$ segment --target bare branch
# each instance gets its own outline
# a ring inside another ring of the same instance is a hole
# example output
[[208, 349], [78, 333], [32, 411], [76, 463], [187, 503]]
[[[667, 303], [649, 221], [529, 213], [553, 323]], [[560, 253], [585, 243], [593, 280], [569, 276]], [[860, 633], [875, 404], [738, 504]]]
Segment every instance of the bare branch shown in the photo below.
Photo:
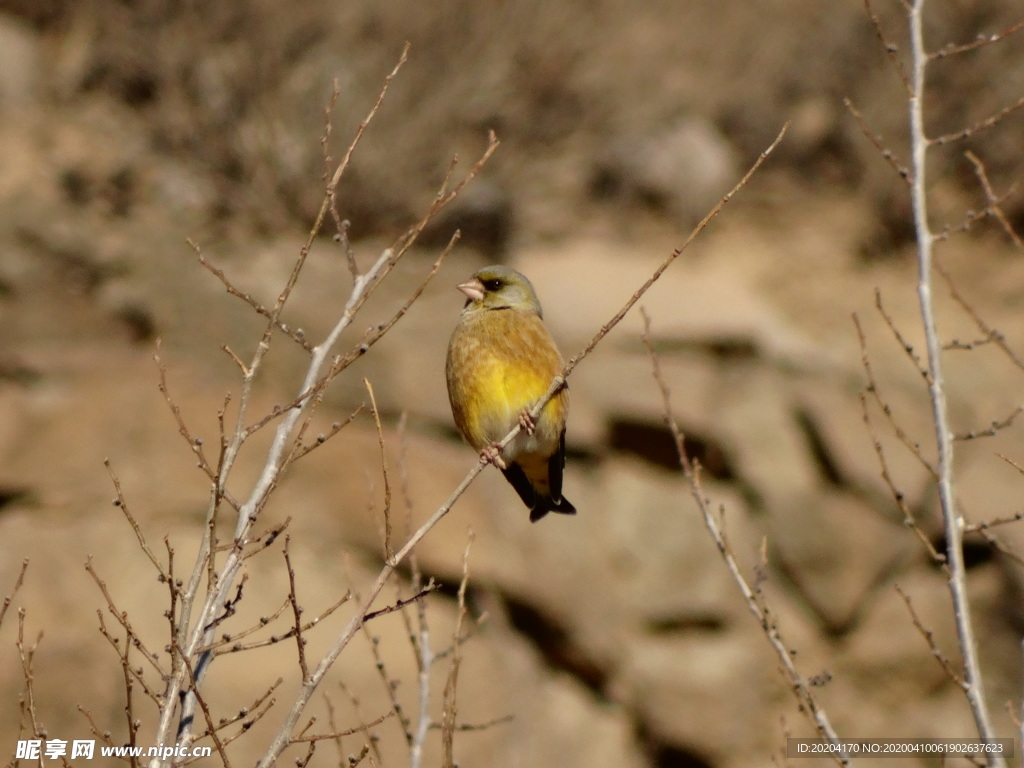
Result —
[[[934, 236], [929, 226], [926, 175], [927, 147], [971, 135], [976, 131], [995, 124], [998, 119], [1024, 104], [1024, 98], [994, 117], [966, 131], [929, 141], [924, 128], [924, 94], [928, 57], [924, 44], [923, 19], [924, 0], [912, 0], [908, 12], [912, 67], [912, 88], [908, 103], [913, 176], [911, 196], [918, 251], [918, 298], [927, 351], [928, 367], [928, 383], [938, 457], [937, 462], [939, 500], [945, 528], [949, 574], [948, 582], [961, 652], [964, 658], [965, 693], [981, 738], [990, 739], [994, 736], [983, 688], [983, 682], [966, 590], [966, 570], [963, 551], [963, 519], [957, 508], [954, 488], [953, 441], [949, 423], [939, 337], [932, 298], [932, 280]], [[1004, 768], [1005, 760], [998, 756], [992, 756], [993, 768]]]
[[884, 32], [879, 18], [872, 7], [870, 0], [864, 0], [865, 10], [871, 21], [876, 34], [893, 67], [899, 76], [906, 92], [909, 96], [911, 89], [911, 83], [910, 78], [902, 61], [899, 56], [899, 48]]
[[947, 657], [936, 644], [933, 631], [924, 625], [913, 606], [911, 599], [898, 583], [893, 586], [903, 600], [911, 616], [913, 623], [927, 643], [932, 654], [951, 681], [963, 690], [966, 685], [963, 679], [956, 671]]
[[980, 331], [988, 338], [992, 340], [1014, 365], [1024, 372], [1024, 360], [1008, 346], [1004, 334], [988, 324], [957, 289], [951, 275], [937, 262], [934, 268], [944, 280], [951, 296], [971, 318]]
[[998, 432], [1011, 426], [1015, 419], [1024, 410], [1024, 406], [1017, 406], [1009, 415], [1002, 419], [991, 422], [990, 427], [984, 430], [977, 431], [973, 430], [963, 433], [959, 433], [954, 435], [953, 439], [959, 441], [973, 440], [978, 438], [995, 436]]
[[23, 585], [25, 576], [29, 563], [29, 559], [25, 558], [22, 562], [21, 568], [13, 586], [10, 592], [4, 598], [0, 610], [0, 625], [2, 625], [3, 620], [15, 596]]
[[383, 545], [385, 560], [390, 559], [392, 552], [392, 526], [391, 519], [392, 495], [383, 428], [372, 385], [368, 379], [364, 378], [363, 383], [370, 397], [371, 409], [376, 427], [380, 452], [380, 463], [384, 486], [384, 504], [383, 513], [384, 535]]
[[306, 660], [305, 649], [306, 641], [302, 636], [303, 628], [301, 618], [303, 610], [298, 603], [294, 569], [291, 562], [289, 550], [290, 536], [286, 536], [283, 554], [285, 560], [289, 583], [288, 600], [293, 612], [294, 621], [293, 628], [297, 646], [298, 659], [303, 681], [307, 680], [309, 671]]
[[[973, 152], [967, 151], [965, 155], [974, 167], [975, 172], [984, 191], [988, 205], [985, 211], [990, 211], [992, 215], [996, 217], [1004, 231], [1019, 250], [1024, 251], [1024, 242], [1016, 232], [999, 205], [1017, 192], [1017, 183], [1013, 184], [1002, 196], [996, 195], [988, 178], [984, 164]], [[1016, 27], [1019, 28], [1024, 27], [1024, 22]]]
[[116, 493], [115, 505], [121, 510], [135, 534], [139, 546], [156, 569], [162, 582], [169, 578], [166, 570], [150, 548], [144, 536], [138, 523], [129, 511], [118, 477], [114, 473], [109, 459], [104, 459], [104, 465], [107, 469]]
[[[750, 585], [743, 574], [721, 527], [715, 517], [701, 483], [699, 464], [689, 458], [684, 446], [684, 437], [672, 414], [671, 394], [661, 370], [659, 358], [650, 337], [650, 317], [641, 309], [644, 325], [642, 339], [651, 361], [653, 376], [661, 394], [664, 420], [674, 439], [677, 454], [692, 497], [701, 513], [704, 523], [738, 587], [748, 608], [757, 620], [776, 654], [793, 691], [805, 712], [811, 717], [820, 734], [838, 747], [842, 745], [825, 712], [818, 704], [811, 690], [814, 681], [804, 678], [795, 667], [791, 650], [785, 643], [778, 626], [765, 605], [758, 598], [755, 588]], [[852, 761], [844, 748], [834, 756], [842, 766], [852, 766]]]
[[466, 613], [466, 593], [469, 577], [469, 554], [475, 537], [471, 528], [467, 535], [467, 543], [463, 554], [462, 573], [458, 594], [458, 610], [456, 624], [453, 633], [453, 652], [450, 664], [449, 673], [443, 693], [443, 703], [441, 720], [442, 752], [442, 768], [455, 768], [453, 742], [457, 719], [457, 706], [456, 697], [458, 676], [461, 663], [461, 658], [459, 638]]
[[[923, 455], [921, 445], [910, 437], [894, 417], [891, 406], [884, 399], [873, 371], [867, 351], [866, 340], [858, 315], [854, 314], [853, 319], [857, 330], [861, 353], [861, 360], [868, 382], [866, 391], [876, 403], [892, 428], [895, 436], [933, 477], [937, 477], [937, 470]], [[890, 326], [897, 338], [901, 338], [898, 333], [890, 322]], [[909, 353], [914, 360], [912, 348]], [[868, 418], [865, 410], [865, 420]], [[883, 317], [887, 317], [883, 312]]]
[[910, 170], [895, 154], [892, 150], [888, 149], [881, 137], [874, 133], [870, 128], [865, 118], [847, 96], [844, 100], [844, 105], [858, 123], [863, 134], [875, 147], [879, 152], [882, 158], [888, 162], [893, 169], [906, 183], [910, 183]]
[[963, 44], [956, 44], [950, 43], [940, 49], [929, 54], [930, 59], [939, 59], [976, 50], [981, 47], [997, 43], [1024, 28], [1024, 21], [1015, 24], [1001, 32], [990, 35], [979, 35], [977, 39], [969, 43]]
[[[267, 308], [256, 300], [250, 293], [241, 291], [228, 279], [223, 270], [212, 265], [203, 255], [199, 244], [189, 238], [185, 241], [194, 251], [200, 264], [218, 279], [224, 286], [228, 293], [242, 300], [247, 304], [258, 314], [264, 317], [277, 328], [308, 352], [312, 349], [301, 330], [290, 329], [279, 320], [279, 312], [276, 316], [273, 311]], [[225, 346], [224, 351], [228, 353], [242, 369], [244, 374], [246, 368], [240, 359]]]
[[[943, 135], [930, 139], [924, 139], [929, 144], [940, 146], [959, 141], [975, 136], [979, 132], [992, 128], [1007, 116], [1024, 107], [1024, 95], [1017, 101], [985, 119], [959, 131]], [[922, 139], [925, 134], [921, 133]]]

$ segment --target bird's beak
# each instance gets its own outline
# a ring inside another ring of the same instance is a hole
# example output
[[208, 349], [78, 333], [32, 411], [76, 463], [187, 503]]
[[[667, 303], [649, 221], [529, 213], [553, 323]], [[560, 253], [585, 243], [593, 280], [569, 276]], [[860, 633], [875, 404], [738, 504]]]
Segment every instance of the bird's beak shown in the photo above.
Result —
[[484, 287], [482, 282], [477, 277], [456, 285], [457, 289], [467, 296], [470, 301], [478, 301], [483, 299], [484, 293]]

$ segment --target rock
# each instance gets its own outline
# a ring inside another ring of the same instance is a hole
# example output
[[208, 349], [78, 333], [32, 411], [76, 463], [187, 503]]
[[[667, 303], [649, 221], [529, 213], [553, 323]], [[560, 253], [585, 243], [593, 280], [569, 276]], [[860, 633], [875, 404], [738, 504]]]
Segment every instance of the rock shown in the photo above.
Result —
[[844, 635], [850, 632], [862, 618], [880, 588], [888, 583], [914, 552], [914, 541], [906, 530], [881, 516], [870, 505], [850, 494], [832, 491], [796, 496], [788, 503], [779, 503], [769, 508], [768, 537], [772, 562], [788, 578], [830, 635]]
[[683, 228], [691, 226], [701, 219], [719, 198], [727, 192], [739, 175], [737, 153], [717, 128], [705, 120], [690, 118], [679, 121], [662, 132], [644, 136], [621, 136], [611, 141], [595, 162], [592, 185], [596, 195], [623, 199], [632, 203], [650, 206], [665, 210]]
[[457, 198], [432, 221], [420, 236], [419, 243], [423, 246], [444, 247], [458, 229], [460, 234], [457, 248], [469, 248], [478, 251], [488, 263], [503, 261], [510, 241], [514, 234], [515, 219], [513, 202], [508, 192], [496, 183], [479, 178], [462, 191]]
[[[861, 379], [838, 374], [826, 377], [802, 377], [795, 382], [798, 398], [798, 415], [822, 452], [820, 459], [828, 464], [835, 475], [832, 482], [868, 495], [876, 508], [886, 511], [894, 522], [902, 522], [903, 513], [899, 511], [891, 491], [882, 476], [882, 467], [874, 447], [872, 430], [882, 446], [887, 469], [895, 486], [903, 495], [910, 510], [919, 511], [930, 496], [931, 476], [916, 458], [893, 436], [891, 427], [870, 397], [868, 398], [871, 426], [865, 423], [859, 394], [867, 384]], [[920, 434], [930, 426], [918, 418], [908, 398], [899, 398], [895, 404], [904, 428], [915, 434]], [[884, 387], [885, 396], [899, 389], [898, 385]]]
[[[759, 357], [790, 367], [814, 369], [832, 364], [832, 356], [793, 327], [760, 295], [749, 275], [722, 259], [698, 261], [687, 255], [680, 256], [639, 302], [652, 318], [652, 340], [670, 347], [693, 348], [716, 357]], [[624, 243], [584, 239], [572, 243], [532, 248], [517, 255], [512, 265], [528, 276], [537, 288], [549, 326], [569, 350], [582, 347], [611, 318], [672, 251], [670, 244], [657, 256], [638, 257], [634, 249]], [[639, 307], [635, 308], [609, 335], [603, 345], [638, 349], [642, 324]]]
[[9, 13], [0, 13], [0, 115], [6, 116], [18, 109], [23, 109], [29, 104], [37, 99], [42, 83], [41, 63], [42, 59], [38, 34], [28, 25]]
[[789, 394], [785, 379], [779, 372], [750, 364], [733, 367], [720, 381], [714, 411], [718, 416], [716, 423], [718, 440], [723, 444], [737, 475], [748, 489], [758, 498], [763, 509], [773, 510], [788, 505], [819, 485], [819, 474], [810, 449], [791, 411]]
[[[705, 631], [641, 639], [631, 645], [616, 685], [628, 691], [627, 704], [658, 741], [701, 756], [707, 765], [756, 765], [755, 755], [764, 755], [773, 749], [773, 717], [763, 692], [775, 683], [768, 680], [774, 666], [768, 647], [754, 631]], [[727, 694], [736, 687], [762, 691], [761, 695], [738, 697]], [[749, 726], [739, 731], [729, 725], [740, 720]]]

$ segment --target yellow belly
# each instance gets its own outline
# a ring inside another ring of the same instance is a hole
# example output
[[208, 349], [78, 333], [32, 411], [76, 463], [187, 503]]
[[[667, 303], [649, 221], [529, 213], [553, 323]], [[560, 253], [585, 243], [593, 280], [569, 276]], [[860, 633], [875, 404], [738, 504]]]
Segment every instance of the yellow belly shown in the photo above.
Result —
[[[447, 369], [448, 389], [456, 424], [467, 441], [477, 450], [499, 441], [516, 425], [523, 410], [532, 406], [547, 390], [553, 378], [562, 370], [562, 359], [538, 316], [510, 309], [484, 312], [462, 318], [453, 335], [448, 354]], [[506, 458], [513, 458], [522, 453], [549, 455], [555, 451], [565, 422], [568, 404], [567, 392], [563, 390], [547, 404], [536, 424], [535, 435], [521, 435], [505, 451]]]

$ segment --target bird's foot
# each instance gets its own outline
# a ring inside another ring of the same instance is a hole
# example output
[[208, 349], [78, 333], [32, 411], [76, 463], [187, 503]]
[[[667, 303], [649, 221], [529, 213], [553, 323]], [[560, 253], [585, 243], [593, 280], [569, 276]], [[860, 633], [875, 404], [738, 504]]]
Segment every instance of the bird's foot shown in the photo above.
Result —
[[485, 463], [490, 463], [503, 470], [507, 469], [507, 465], [501, 455], [501, 447], [497, 444], [491, 444], [483, 449], [481, 453], [481, 461]]
[[519, 416], [519, 423], [522, 429], [527, 435], [532, 436], [536, 430], [536, 425], [528, 410], [524, 409]]

